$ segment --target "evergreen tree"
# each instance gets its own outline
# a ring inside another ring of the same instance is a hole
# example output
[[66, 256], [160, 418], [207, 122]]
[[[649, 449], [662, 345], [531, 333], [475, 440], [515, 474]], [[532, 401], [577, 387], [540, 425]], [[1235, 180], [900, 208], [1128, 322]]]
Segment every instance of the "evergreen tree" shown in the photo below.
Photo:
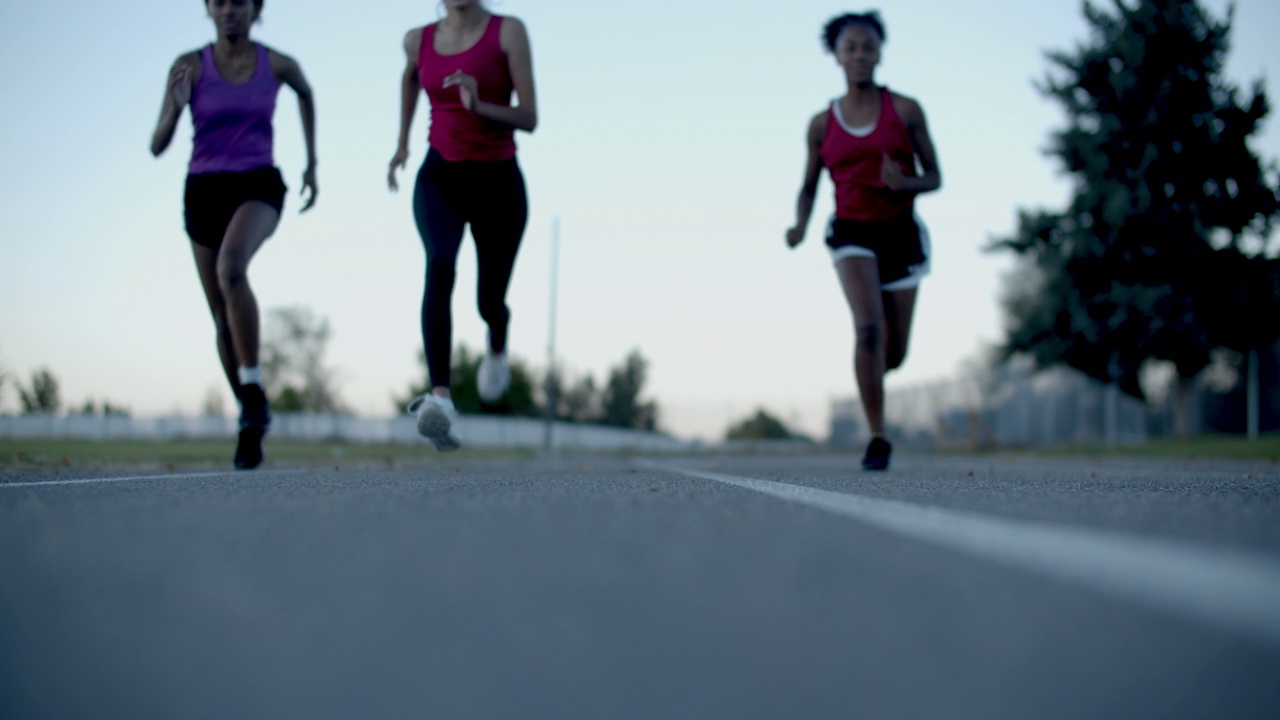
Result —
[[55, 413], [62, 407], [59, 383], [57, 379], [47, 367], [33, 372], [29, 388], [19, 387], [19, 393], [24, 413]]
[[655, 402], [640, 400], [648, 374], [648, 362], [638, 350], [632, 350], [618, 367], [610, 369], [607, 381], [602, 389], [600, 397], [600, 424], [646, 431], [656, 431], [659, 410]]
[[1052, 135], [1048, 152], [1073, 179], [1072, 195], [1067, 209], [1022, 211], [1016, 236], [994, 244], [1020, 255], [1020, 267], [1003, 297], [1007, 319], [1006, 356], [1026, 352], [1041, 366], [1064, 363], [1141, 399], [1138, 371], [1149, 358], [1171, 361], [1184, 381], [1194, 377], [1210, 363], [1210, 353], [1218, 347], [1251, 348], [1265, 346], [1280, 333], [1280, 269], [1268, 240], [1278, 209], [1274, 164], [1264, 164], [1247, 146], [1269, 109], [1260, 80], [1247, 96], [1223, 77], [1232, 13], [1222, 20], [1211, 17], [1195, 0], [1115, 0], [1110, 13], [1088, 2], [1083, 7], [1091, 35], [1073, 51], [1047, 54], [1055, 70], [1038, 88], [1065, 109], [1068, 126]]

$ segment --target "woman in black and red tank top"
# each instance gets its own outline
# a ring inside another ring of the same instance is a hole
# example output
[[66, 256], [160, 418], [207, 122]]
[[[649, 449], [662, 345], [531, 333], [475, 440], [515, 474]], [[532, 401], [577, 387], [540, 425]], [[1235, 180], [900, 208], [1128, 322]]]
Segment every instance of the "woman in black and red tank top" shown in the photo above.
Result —
[[886, 35], [878, 13], [840, 15], [825, 26], [823, 40], [845, 74], [847, 93], [811, 119], [808, 132], [808, 158], [794, 224], [786, 233], [787, 244], [793, 248], [803, 240], [811, 215], [821, 171], [825, 168], [835, 184], [836, 210], [825, 237], [856, 326], [854, 371], [872, 437], [862, 464], [866, 470], [887, 470], [891, 449], [884, 423], [883, 374], [900, 366], [905, 358], [918, 285], [928, 270], [928, 234], [914, 210], [914, 196], [939, 189], [941, 182], [937, 159], [920, 103], [875, 84], [874, 73]]
[[451, 300], [458, 252], [468, 224], [477, 249], [479, 310], [489, 329], [487, 348], [478, 372], [477, 388], [483, 402], [498, 402], [511, 383], [506, 348], [510, 312], [505, 299], [527, 218], [527, 199], [523, 175], [516, 161], [515, 130], [533, 131], [538, 124], [529, 39], [521, 20], [490, 14], [479, 0], [445, 0], [446, 16], [438, 22], [409, 31], [404, 42], [407, 64], [402, 77], [402, 99], [399, 144], [390, 166], [387, 184], [397, 191], [396, 170], [405, 166], [408, 156], [409, 132], [420, 93], [425, 90], [431, 104], [430, 149], [416, 179], [413, 202], [414, 216], [428, 257], [421, 322], [430, 388], [408, 408], [417, 416], [418, 430], [440, 450], [455, 450], [461, 443], [452, 429], [457, 416], [451, 397], [450, 355], [452, 344]]

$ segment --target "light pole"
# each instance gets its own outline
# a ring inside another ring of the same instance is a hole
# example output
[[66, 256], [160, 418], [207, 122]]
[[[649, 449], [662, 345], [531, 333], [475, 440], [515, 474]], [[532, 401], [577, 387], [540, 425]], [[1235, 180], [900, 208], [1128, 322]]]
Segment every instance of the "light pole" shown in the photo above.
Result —
[[550, 255], [550, 274], [547, 361], [547, 368], [545, 382], [545, 402], [543, 447], [545, 452], [551, 452], [552, 446], [555, 408], [558, 401], [559, 385], [556, 375], [555, 349], [558, 283], [558, 254], [560, 219], [555, 215], [552, 220]]

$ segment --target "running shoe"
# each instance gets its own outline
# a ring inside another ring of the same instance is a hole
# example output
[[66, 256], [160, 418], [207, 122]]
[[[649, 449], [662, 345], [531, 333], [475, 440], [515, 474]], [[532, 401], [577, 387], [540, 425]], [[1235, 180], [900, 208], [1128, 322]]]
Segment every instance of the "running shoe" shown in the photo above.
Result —
[[876, 471], [887, 470], [892, 450], [891, 444], [882, 437], [873, 437], [868, 446], [862, 462], [863, 470]]
[[252, 469], [258, 467], [263, 461], [262, 441], [269, 427], [271, 420], [269, 404], [261, 384], [251, 383], [241, 386], [239, 395], [240, 409], [238, 442], [233, 462], [237, 469]]
[[490, 350], [484, 356], [479, 366], [477, 376], [477, 389], [480, 397], [484, 402], [492, 404], [498, 401], [509, 388], [511, 376], [508, 358], [506, 352], [496, 353]]
[[265, 430], [270, 426], [271, 418], [268, 399], [262, 386], [256, 383], [241, 385], [239, 397], [240, 411], [239, 424], [241, 428], [259, 428]]
[[262, 441], [265, 434], [265, 429], [259, 428], [242, 428], [239, 432], [237, 445], [233, 462], [236, 468], [242, 470], [250, 470], [260, 466], [264, 459], [264, 454], [262, 448]]
[[451, 399], [427, 393], [414, 399], [407, 408], [409, 414], [416, 415], [418, 432], [431, 441], [438, 451], [450, 451], [458, 449], [461, 445], [459, 438], [452, 431], [458, 415]]

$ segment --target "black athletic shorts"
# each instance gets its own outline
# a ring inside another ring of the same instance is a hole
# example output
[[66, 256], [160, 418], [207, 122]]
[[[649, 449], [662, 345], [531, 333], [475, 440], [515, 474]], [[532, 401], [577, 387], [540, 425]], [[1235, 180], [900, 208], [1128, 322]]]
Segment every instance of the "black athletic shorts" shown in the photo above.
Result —
[[927, 230], [914, 212], [907, 212], [889, 220], [873, 222], [851, 220], [833, 217], [828, 227], [826, 241], [834, 263], [849, 257], [871, 257], [877, 260], [882, 290], [897, 290], [915, 287], [929, 271], [929, 239]]
[[287, 188], [278, 169], [269, 165], [249, 171], [187, 175], [184, 197], [184, 214], [186, 231], [192, 241], [215, 250], [221, 246], [227, 227], [238, 208], [246, 202], [260, 201], [280, 212], [283, 208]]

